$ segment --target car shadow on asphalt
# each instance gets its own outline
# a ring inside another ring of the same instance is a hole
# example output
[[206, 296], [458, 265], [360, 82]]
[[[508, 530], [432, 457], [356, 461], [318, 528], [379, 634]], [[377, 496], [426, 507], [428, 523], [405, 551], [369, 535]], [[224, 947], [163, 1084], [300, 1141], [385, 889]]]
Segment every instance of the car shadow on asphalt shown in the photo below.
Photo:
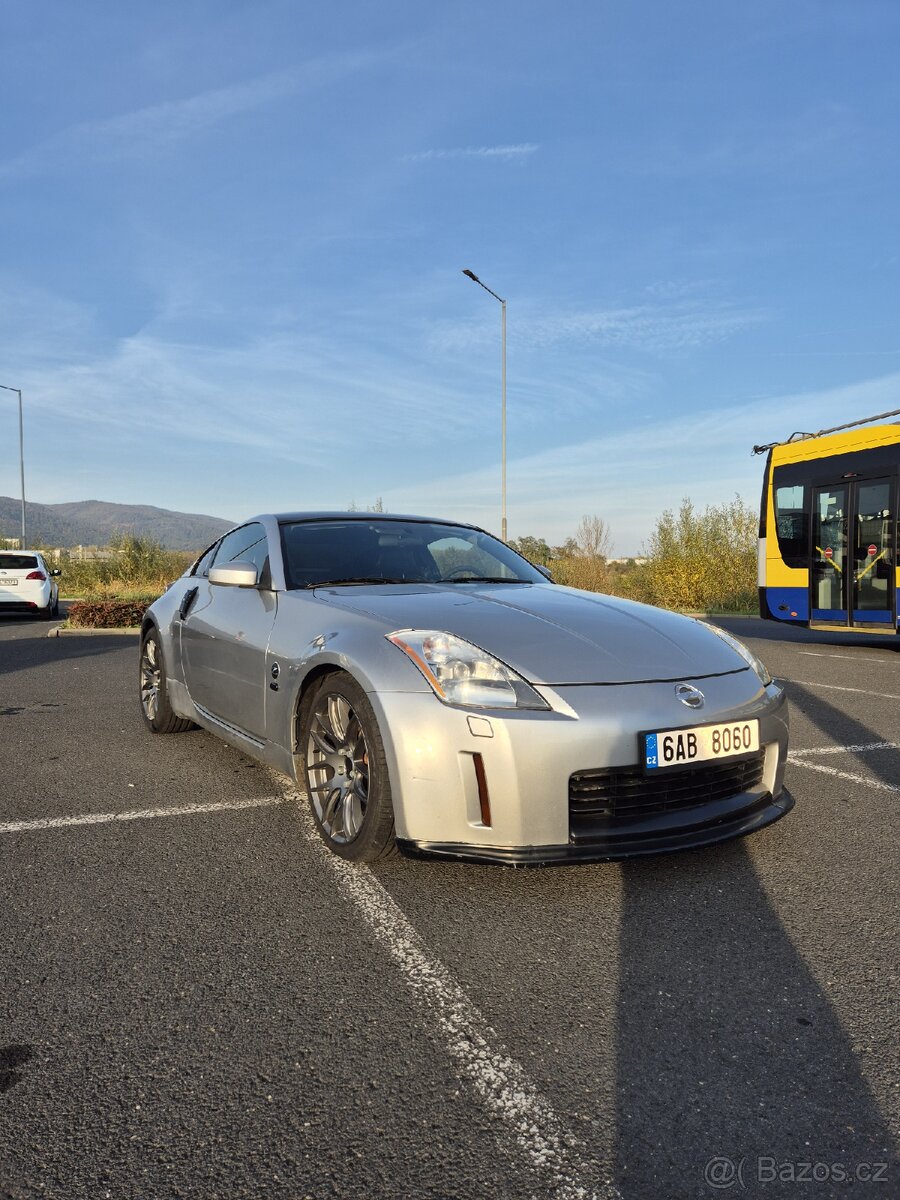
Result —
[[[696, 850], [603, 864], [522, 870], [402, 859], [376, 868], [376, 875], [489, 1015], [507, 1049], [527, 1064], [533, 1079], [578, 1141], [577, 1155], [588, 1165], [596, 1155], [624, 1197], [646, 1200], [715, 1196], [722, 1178], [704, 1174], [711, 1160], [724, 1157], [742, 1166], [744, 1188], [734, 1179], [732, 1195], [797, 1197], [799, 1180], [767, 1179], [770, 1163], [820, 1162], [849, 1164], [893, 1162], [890, 1128], [865, 1076], [865, 1049], [855, 1045], [825, 989], [807, 965], [755, 869], [746, 840]], [[753, 836], [753, 854], [792, 860], [791, 814], [784, 821]], [[816, 1196], [857, 1195], [852, 1185], [816, 1183]]]
[[[838, 708], [800, 684], [787, 681], [788, 702], [838, 745], [861, 746], [882, 743], [888, 739], [852, 717], [844, 710]], [[850, 750], [861, 766], [879, 779], [893, 787], [900, 785], [900, 774], [897, 769], [896, 752], [881, 753], [877, 752], [855, 753]], [[815, 762], [815, 755], [810, 755], [810, 761]]]
[[[890, 1131], [862, 1071], [860, 1058], [828, 997], [793, 944], [756, 873], [745, 845], [739, 842], [699, 852], [627, 862], [621, 866], [624, 890], [620, 942], [617, 1074], [617, 1181], [627, 1197], [711, 1196], [723, 1186], [721, 1174], [742, 1163], [743, 1187], [734, 1187], [735, 1194], [796, 1197], [799, 1181], [771, 1175], [772, 1163], [860, 1164], [893, 1161]], [[815, 1190], [818, 1196], [858, 1194], [846, 1183], [818, 1178]], [[783, 852], [789, 844], [773, 830], [764, 835]]]
[[[45, 618], [19, 612], [15, 613], [5, 612], [0, 612], [0, 633], [8, 629], [32, 630], [37, 636], [42, 636], [51, 627], [55, 620], [50, 622]], [[63, 620], [64, 616], [61, 610], [59, 620]]]
[[[107, 635], [98, 634], [87, 637], [51, 637], [42, 636], [14, 639], [0, 639], [0, 676], [51, 664], [86, 658], [91, 658], [125, 648], [133, 648], [137, 665], [137, 636]], [[0, 693], [6, 700], [11, 697]]]
[[737, 637], [795, 645], [830, 646], [838, 648], [877, 649], [900, 653], [900, 635], [856, 633], [849, 629], [845, 632], [820, 630], [787, 623], [746, 616], [710, 618], [711, 623], [718, 625]]

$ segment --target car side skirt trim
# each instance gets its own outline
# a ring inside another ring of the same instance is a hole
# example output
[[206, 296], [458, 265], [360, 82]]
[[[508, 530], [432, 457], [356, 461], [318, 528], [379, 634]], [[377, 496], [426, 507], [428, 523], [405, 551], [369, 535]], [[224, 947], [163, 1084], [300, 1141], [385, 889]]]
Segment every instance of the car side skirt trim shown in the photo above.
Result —
[[223, 731], [248, 743], [259, 751], [265, 748], [265, 742], [237, 727], [212, 714], [209, 710], [194, 702], [195, 712], [200, 719], [213, 725], [218, 729]]

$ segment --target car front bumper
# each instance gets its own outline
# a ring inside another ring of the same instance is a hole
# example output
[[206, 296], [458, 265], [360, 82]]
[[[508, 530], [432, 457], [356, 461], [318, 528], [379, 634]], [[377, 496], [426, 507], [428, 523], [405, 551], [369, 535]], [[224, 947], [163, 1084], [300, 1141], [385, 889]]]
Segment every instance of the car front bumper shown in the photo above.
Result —
[[[788, 742], [788, 713], [783, 693], [774, 684], [764, 689], [752, 671], [692, 681], [704, 692], [705, 705], [699, 714], [676, 701], [673, 683], [538, 688], [553, 707], [549, 712], [468, 711], [447, 706], [428, 693], [370, 693], [384, 739], [392, 785], [398, 845], [406, 853], [512, 863], [541, 863], [614, 859], [706, 845], [746, 834], [778, 820], [794, 803], [782, 790]], [[570, 816], [570, 779], [576, 773], [618, 768], [635, 770], [640, 759], [639, 736], [642, 731], [758, 718], [763, 766], [752, 788], [676, 810], [602, 823], [587, 832]], [[488, 795], [489, 815], [485, 821], [483, 793]]]
[[794, 806], [794, 798], [784, 789], [777, 801], [770, 794], [751, 792], [738, 794], [735, 798], [736, 811], [726, 815], [696, 809], [693, 823], [677, 826], [662, 822], [656, 829], [623, 826], [608, 837], [553, 846], [510, 847], [422, 842], [398, 839], [398, 848], [409, 857], [478, 861], [503, 865], [542, 866], [581, 862], [600, 862], [700, 848], [744, 836], [777, 821]]

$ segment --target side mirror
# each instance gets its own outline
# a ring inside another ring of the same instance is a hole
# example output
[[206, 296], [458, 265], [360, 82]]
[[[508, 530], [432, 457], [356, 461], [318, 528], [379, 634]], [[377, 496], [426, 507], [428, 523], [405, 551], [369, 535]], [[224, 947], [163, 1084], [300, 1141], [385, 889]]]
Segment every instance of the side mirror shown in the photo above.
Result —
[[546, 566], [539, 564], [534, 564], [536, 569], [548, 580], [552, 582], [553, 580], [553, 576], [551, 570]]
[[210, 569], [208, 577], [210, 584], [249, 588], [257, 587], [258, 583], [258, 569], [253, 563], [236, 561], [220, 566], [214, 566]]
[[50, 577], [60, 577], [62, 573], [60, 569], [53, 569], [49, 571]]

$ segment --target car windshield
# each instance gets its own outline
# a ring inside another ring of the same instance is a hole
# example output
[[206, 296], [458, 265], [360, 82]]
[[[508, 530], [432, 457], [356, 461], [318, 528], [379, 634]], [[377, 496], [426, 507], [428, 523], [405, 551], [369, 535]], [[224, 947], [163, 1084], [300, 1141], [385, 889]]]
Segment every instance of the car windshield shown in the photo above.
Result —
[[0, 569], [7, 570], [32, 570], [38, 566], [37, 558], [33, 555], [9, 553], [0, 553]]
[[546, 578], [505, 544], [483, 532], [466, 527], [422, 521], [373, 519], [361, 519], [283, 522], [281, 528], [287, 588], [295, 589], [344, 584], [429, 582], [465, 585], [485, 581], [498, 584], [547, 583]]

